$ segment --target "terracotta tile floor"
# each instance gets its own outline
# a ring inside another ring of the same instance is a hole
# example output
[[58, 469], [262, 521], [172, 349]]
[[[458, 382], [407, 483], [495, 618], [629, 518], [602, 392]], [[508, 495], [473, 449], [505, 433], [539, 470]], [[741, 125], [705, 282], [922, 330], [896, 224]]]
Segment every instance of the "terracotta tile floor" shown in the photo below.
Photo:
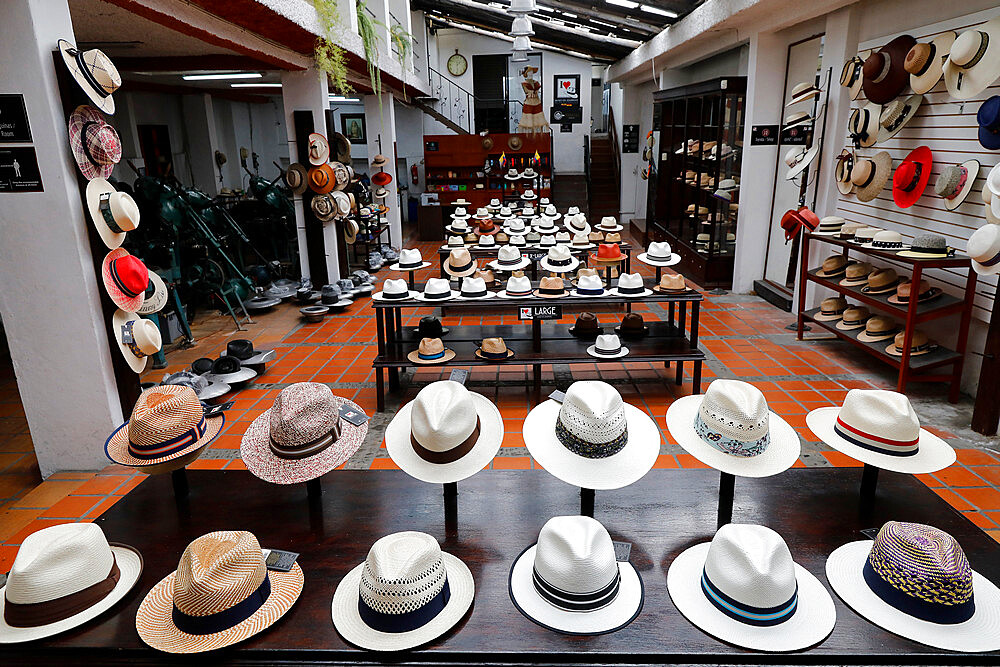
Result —
[[[717, 376], [750, 380], [763, 391], [771, 408], [788, 419], [804, 440], [798, 467], [857, 466], [857, 462], [824, 446], [805, 426], [805, 414], [816, 407], [839, 404], [850, 388], [895, 388], [892, 370], [872, 362], [870, 357], [838, 341], [798, 342], [785, 327], [793, 317], [752, 296], [706, 295], [701, 317], [701, 342], [709, 358], [703, 373], [707, 383]], [[195, 328], [197, 343], [193, 348], [168, 352], [168, 369], [147, 371], [143, 380], [158, 380], [166, 373], [187, 367], [194, 358], [217, 355], [231, 337], [249, 337], [259, 348], [276, 347], [279, 355], [262, 376], [237, 394], [223, 433], [191, 468], [200, 469], [243, 469], [239, 454], [240, 437], [251, 421], [268, 408], [278, 392], [289, 383], [309, 380], [330, 383], [336, 393], [353, 400], [374, 415], [376, 398], [371, 362], [376, 354], [374, 318], [366, 300], [362, 300], [319, 324], [302, 324], [296, 306], [287, 304], [257, 316], [245, 332], [234, 332], [231, 319], [204, 316]], [[0, 517], [0, 573], [8, 570], [22, 537], [44, 526], [61, 522], [94, 520], [146, 477], [116, 465], [95, 473], [59, 473], [39, 485], [23, 472], [35, 465], [27, 427], [11, 376], [0, 376], [0, 504], [7, 502]], [[1000, 541], [1000, 456], [997, 439], [978, 436], [967, 429], [972, 403], [967, 399], [956, 407], [945, 405], [943, 385], [913, 385], [910, 395], [922, 422], [959, 449], [958, 463], [937, 474], [920, 476], [924, 483]], [[690, 392], [690, 368], [686, 368], [682, 387], [672, 383], [673, 373], [649, 363], [625, 362], [543, 368], [543, 383], [564, 386], [574, 379], [602, 378], [614, 382], [626, 400], [646, 408], [659, 424], [663, 441], [656, 468], [704, 467], [675, 444], [665, 426], [664, 414], [671, 400]], [[531, 404], [525, 369], [472, 368], [469, 386], [499, 404], [506, 419], [503, 447], [491, 466], [497, 469], [528, 469], [536, 467], [521, 440], [521, 423]], [[374, 416], [365, 445], [344, 468], [394, 469], [381, 444], [385, 424], [400, 404], [410, 400], [422, 384], [446, 377], [448, 372], [429, 367], [410, 374], [401, 396], [387, 397], [387, 414]], [[517, 323], [509, 313], [487, 310], [481, 315], [444, 318], [444, 325]], [[433, 266], [418, 273], [417, 282], [437, 275], [436, 243], [422, 243], [419, 247]], [[404, 325], [415, 325], [426, 311], [411, 308], [403, 310]], [[657, 304], [634, 308], [648, 319], [658, 318], [663, 311]], [[618, 322], [621, 311], [597, 313], [602, 323]], [[653, 270], [637, 262], [634, 267], [650, 277]], [[7, 477], [28, 481], [16, 488], [18, 482], [5, 483]], [[379, 279], [396, 276], [385, 269]]]

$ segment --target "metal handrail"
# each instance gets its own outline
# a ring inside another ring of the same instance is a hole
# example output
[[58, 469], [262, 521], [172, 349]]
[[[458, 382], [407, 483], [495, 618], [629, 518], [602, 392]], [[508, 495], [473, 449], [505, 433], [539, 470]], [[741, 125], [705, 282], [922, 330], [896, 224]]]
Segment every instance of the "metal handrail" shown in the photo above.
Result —
[[621, 156], [618, 142], [618, 138], [613, 109], [609, 104], [608, 123], [608, 132], [610, 139], [613, 157], [613, 163], [615, 178], [616, 182], [621, 183]]
[[[444, 115], [470, 133], [474, 132], [474, 123], [473, 112], [475, 108], [475, 102], [503, 102], [509, 108], [512, 103], [523, 105], [522, 101], [518, 100], [500, 99], [486, 99], [478, 97], [473, 93], [432, 67], [428, 66], [429, 77], [428, 82], [432, 96], [436, 98], [436, 111]], [[437, 77], [436, 83], [433, 77]]]

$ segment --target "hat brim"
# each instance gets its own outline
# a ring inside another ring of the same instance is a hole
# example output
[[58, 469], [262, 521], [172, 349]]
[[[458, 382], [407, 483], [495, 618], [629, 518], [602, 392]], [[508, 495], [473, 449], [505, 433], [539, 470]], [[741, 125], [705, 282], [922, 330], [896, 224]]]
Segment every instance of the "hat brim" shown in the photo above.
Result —
[[225, 416], [221, 413], [219, 416], [206, 419], [206, 432], [201, 438], [183, 449], [166, 456], [153, 459], [141, 459], [133, 457], [129, 452], [129, 444], [127, 427], [130, 422], [125, 422], [114, 431], [105, 443], [105, 454], [113, 462], [145, 471], [145, 470], [161, 464], [171, 462], [191, 454], [199, 453], [219, 435], [225, 423]]
[[[318, 478], [341, 465], [357, 452], [363, 443], [368, 431], [368, 420], [359, 426], [340, 419], [340, 436], [330, 446], [313, 456], [297, 459], [285, 459], [275, 455], [270, 446], [270, 427], [271, 409], [267, 409], [255, 419], [242, 437], [240, 449], [241, 457], [250, 472], [262, 480], [276, 484], [296, 484]], [[338, 407], [345, 405], [362, 413], [364, 411], [355, 403], [339, 397], [334, 397]]]
[[551, 265], [548, 261], [548, 256], [539, 260], [539, 267], [547, 271], [558, 273], [567, 273], [575, 270], [580, 266], [580, 262], [576, 257], [571, 257], [570, 263], [564, 266], [557, 266]]
[[[251, 356], [246, 359], [241, 359], [241, 365], [248, 366], [263, 364], [272, 361], [276, 356], [276, 350], [272, 349], [270, 350], [258, 350]], [[227, 350], [222, 350], [219, 356], [227, 356]]]
[[868, 331], [862, 331], [858, 334], [857, 339], [862, 342], [869, 342], [867, 343], [880, 342], [894, 338], [899, 331], [898, 329], [894, 329], [891, 331], [874, 335], [866, 333]]
[[414, 298], [419, 301], [431, 303], [444, 302], [455, 299], [461, 295], [457, 290], [450, 290], [449, 296], [440, 298], [427, 298], [424, 293], [417, 293]]
[[856, 186], [856, 196], [859, 201], [866, 202], [873, 200], [881, 193], [892, 172], [892, 158], [887, 152], [882, 151], [871, 158], [875, 164], [876, 173], [871, 183], [863, 187]]
[[551, 299], [565, 297], [569, 295], [568, 291], [564, 289], [561, 293], [555, 294], [551, 294], [541, 293], [539, 289], [533, 291], [533, 296], [540, 298], [546, 298]]
[[663, 260], [650, 258], [646, 252], [644, 252], [637, 255], [635, 258], [642, 262], [652, 266], [668, 267], [678, 264], [681, 260], [680, 255], [672, 252], [668, 260]]
[[629, 353], [629, 348], [624, 346], [621, 347], [615, 354], [611, 355], [603, 354], [598, 352], [596, 344], [588, 347], [586, 351], [591, 356], [598, 359], [604, 359], [611, 360], [621, 358], [627, 356]]
[[506, 355], [503, 359], [497, 358], [492, 358], [488, 357], [483, 354], [481, 349], [477, 349], [474, 354], [478, 358], [487, 361], [500, 361], [504, 359], [508, 359], [515, 356], [514, 350], [506, 349]]
[[687, 620], [704, 632], [730, 644], [763, 652], [785, 652], [802, 650], [820, 643], [832, 633], [836, 620], [836, 608], [832, 598], [818, 578], [797, 563], [793, 563], [797, 585], [797, 605], [794, 613], [786, 622], [771, 626], [756, 626], [740, 622], [724, 614], [708, 599], [702, 589], [701, 582], [711, 543], [707, 542], [688, 548], [674, 559], [667, 572], [667, 589], [675, 606]]
[[60, 38], [57, 43], [64, 62], [72, 77], [86, 94], [92, 103], [103, 112], [109, 115], [115, 115], [116, 107], [113, 95], [102, 96], [89, 82], [80, 70], [75, 57], [68, 50], [77, 48], [67, 41]]
[[930, 41], [937, 47], [933, 58], [926, 71], [918, 75], [910, 73], [910, 87], [916, 94], [925, 94], [935, 87], [943, 75], [943, 63], [958, 35], [953, 31], [947, 31], [935, 37]]
[[372, 300], [383, 302], [400, 302], [415, 299], [418, 293], [414, 291], [408, 290], [405, 297], [399, 298], [386, 298], [384, 295], [384, 291], [379, 291], [371, 296]]
[[910, 109], [892, 131], [888, 131], [880, 122], [878, 133], [877, 143], [883, 143], [892, 138], [906, 126], [915, 115], [923, 100], [922, 94], [916, 94], [908, 97], [906, 102], [910, 102]]
[[411, 415], [414, 404], [413, 400], [401, 407], [386, 428], [385, 441], [388, 452], [393, 462], [405, 472], [415, 478], [428, 483], [446, 483], [460, 481], [469, 477], [486, 467], [495, 457], [501, 446], [504, 430], [503, 420], [498, 407], [481, 394], [469, 392], [480, 420], [480, 436], [470, 452], [456, 461], [443, 464], [435, 464], [424, 460], [414, 451], [411, 441]]
[[419, 350], [414, 350], [407, 354], [407, 359], [414, 364], [423, 365], [436, 365], [445, 363], [454, 359], [456, 355], [455, 351], [447, 348], [443, 349], [443, 356], [433, 359], [422, 359], [419, 355]]
[[403, 272], [414, 271], [426, 268], [432, 265], [431, 263], [426, 261], [422, 261], [420, 265], [413, 267], [401, 268], [398, 262], [391, 264], [388, 268], [393, 271], [399, 271]]
[[[918, 303], [921, 303], [935, 299], [943, 294], [943, 290], [937, 287], [933, 287], [926, 293], [918, 296]], [[887, 299], [888, 302], [899, 305], [908, 305], [910, 301], [903, 301], [899, 298], [898, 293], [891, 296]], [[935, 257], [938, 255], [916, 255], [919, 257]], [[941, 257], [945, 257], [947, 255], [940, 255]], [[899, 255], [902, 253], [896, 253]]]
[[156, 313], [160, 311], [165, 307], [168, 296], [168, 290], [165, 283], [156, 271], [148, 271], [149, 280], [154, 286], [153, 294], [144, 299], [142, 306], [138, 309], [137, 313], [141, 315], [146, 315]]
[[704, 396], [699, 394], [678, 398], [669, 407], [666, 414], [666, 424], [670, 433], [680, 446], [700, 461], [719, 471], [742, 477], [761, 478], [776, 475], [792, 467], [798, 459], [801, 452], [801, 445], [799, 437], [792, 426], [771, 410], [768, 416], [770, 443], [764, 453], [751, 457], [742, 457], [726, 453], [705, 442], [695, 431], [694, 423]]
[[912, 160], [922, 165], [921, 170], [921, 174], [915, 187], [909, 191], [904, 191], [894, 186], [893, 185], [892, 192], [894, 203], [901, 208], [907, 208], [912, 206], [923, 194], [929, 181], [931, 169], [933, 163], [931, 151], [925, 146], [921, 146], [911, 152], [904, 160]]
[[[113, 316], [112, 323], [114, 339], [122, 355], [134, 373], [140, 374], [145, 370], [149, 357], [148, 355], [144, 357], [137, 357], [126, 344], [123, 343], [119, 334], [121, 326], [130, 319], [128, 313], [119, 309]], [[137, 320], [142, 318], [136, 317]]]
[[103, 598], [93, 605], [80, 612], [62, 620], [44, 625], [29, 627], [15, 627], [8, 624], [4, 617], [6, 601], [6, 586], [0, 588], [0, 644], [19, 643], [50, 637], [85, 624], [111, 608], [128, 594], [139, 580], [143, 569], [143, 560], [141, 554], [130, 546], [111, 543], [110, 547], [114, 555], [120, 574], [118, 581], [113, 589]]
[[359, 564], [348, 573], [338, 585], [334, 593], [331, 610], [334, 627], [347, 642], [365, 649], [375, 651], [399, 651], [418, 647], [438, 638], [458, 624], [470, 609], [475, 595], [475, 583], [469, 568], [459, 558], [442, 551], [441, 556], [445, 566], [451, 595], [444, 608], [430, 621], [417, 629], [399, 633], [386, 633], [371, 628], [361, 619], [359, 611], [360, 584], [365, 563]]
[[836, 325], [835, 325], [837, 329], [845, 331], [851, 331], [864, 328], [867, 322], [867, 319], [858, 323], [852, 324], [846, 324], [842, 318]]
[[244, 366], [241, 361], [241, 366], [240, 370], [232, 373], [218, 374], [210, 372], [203, 376], [210, 381], [216, 381], [223, 382], [230, 385], [233, 385], [245, 382], [257, 377], [258, 373], [252, 369]]
[[544, 469], [559, 479], [572, 485], [597, 490], [608, 490], [622, 488], [639, 480], [651, 469], [659, 454], [661, 437], [655, 422], [647, 413], [628, 403], [624, 404], [628, 433], [627, 443], [618, 453], [606, 458], [589, 459], [571, 452], [556, 437], [555, 426], [562, 404], [550, 399], [532, 409], [526, 417], [523, 427], [523, 439], [530, 454]]
[[980, 164], [978, 160], [969, 160], [960, 164], [967, 169], [967, 178], [963, 187], [955, 197], [951, 199], [943, 199], [946, 210], [955, 210], [964, 202], [973, 188], [974, 183], [978, 177], [980, 169]]
[[303, 571], [296, 562], [289, 572], [267, 571], [271, 586], [271, 592], [264, 604], [246, 620], [224, 631], [202, 635], [188, 634], [178, 629], [172, 620], [174, 582], [176, 571], [171, 573], [154, 586], [139, 606], [136, 615], [136, 629], [141, 639], [152, 648], [168, 653], [189, 654], [213, 650], [237, 643], [257, 634], [277, 622], [292, 606], [300, 596], [304, 581]]
[[612, 227], [595, 226], [593, 230], [605, 233], [613, 233], [622, 231], [625, 228], [621, 225], [617, 224]]
[[294, 186], [294, 187], [288, 184], [288, 179], [286, 174], [285, 183], [294, 195], [302, 195], [308, 188], [308, 171], [305, 166], [298, 163], [294, 163], [286, 170], [289, 172], [296, 172], [299, 176], [298, 185]]
[[122, 310], [131, 313], [135, 313], [142, 307], [144, 300], [144, 292], [140, 292], [136, 297], [130, 297], [122, 292], [114, 283], [111, 278], [110, 269], [110, 262], [127, 256], [131, 253], [119, 247], [109, 252], [104, 259], [102, 263], [102, 281], [108, 294], [117, 307]]
[[103, 242], [110, 251], [119, 248], [127, 237], [125, 232], [116, 233], [112, 231], [105, 221], [100, 209], [100, 199], [103, 194], [118, 192], [105, 178], [96, 177], [88, 182], [86, 190], [86, 197], [89, 214], [93, 223]]
[[807, 150], [802, 160], [787, 170], [785, 176], [786, 180], [792, 180], [808, 168], [815, 159], [819, 151], [819, 144], [816, 144]]
[[563, 610], [551, 604], [539, 595], [533, 583], [534, 560], [537, 547], [537, 542], [524, 550], [515, 560], [510, 569], [508, 581], [508, 590], [514, 606], [527, 618], [543, 628], [568, 635], [597, 635], [610, 633], [622, 629], [639, 616], [644, 602], [644, 586], [641, 577], [630, 562], [619, 562], [620, 584], [618, 594], [610, 604], [597, 610], [583, 612]]
[[[934, 344], [930, 344], [925, 348], [918, 351], [911, 351], [910, 355], [911, 357], [924, 355], [936, 350], [938, 345]], [[902, 358], [902, 352], [897, 350], [894, 342], [890, 344], [885, 348], [885, 352], [891, 356]]]
[[608, 295], [626, 298], [638, 298], [642, 297], [649, 296], [653, 293], [649, 288], [644, 288], [642, 292], [633, 294], [627, 294], [619, 292], [617, 287], [612, 288], [608, 291]]
[[936, 648], [967, 653], [1000, 650], [1000, 589], [973, 569], [972, 574], [976, 610], [969, 620], [956, 624], [940, 624], [922, 620], [906, 614], [885, 602], [873, 592], [863, 578], [863, 568], [870, 554], [873, 542], [868, 539], [844, 544], [829, 555], [826, 564], [826, 576], [834, 591], [853, 611], [873, 624], [902, 637]]
[[832, 406], [812, 410], [806, 417], [806, 425], [820, 440], [837, 450], [863, 463], [887, 470], [910, 474], [923, 474], [936, 472], [953, 464], [956, 459], [956, 452], [947, 442], [923, 428], [919, 432], [917, 453], [911, 456], [895, 456], [864, 449], [842, 438], [833, 430], [841, 407]]
[[[959, 100], [965, 100], [975, 97], [995, 82], [1000, 75], [1000, 19], [994, 18], [986, 22], [973, 26], [975, 30], [986, 33], [989, 37], [989, 41], [986, 51], [976, 65], [970, 69], [959, 68], [952, 63], [950, 58], [943, 63], [943, 76], [947, 90], [950, 96]], [[958, 88], [960, 79], [962, 86]]]
[[625, 260], [626, 256], [623, 254], [616, 258], [601, 258], [596, 255], [591, 255], [590, 258], [593, 262], [604, 264], [616, 264], [621, 262]]

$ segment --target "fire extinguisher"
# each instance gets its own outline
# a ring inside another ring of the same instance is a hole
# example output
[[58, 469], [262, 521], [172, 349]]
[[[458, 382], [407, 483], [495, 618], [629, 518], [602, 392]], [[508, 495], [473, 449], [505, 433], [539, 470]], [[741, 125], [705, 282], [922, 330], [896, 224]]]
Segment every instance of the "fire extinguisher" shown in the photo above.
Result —
[[411, 181], [414, 186], [418, 185], [418, 168], [416, 164], [411, 165]]

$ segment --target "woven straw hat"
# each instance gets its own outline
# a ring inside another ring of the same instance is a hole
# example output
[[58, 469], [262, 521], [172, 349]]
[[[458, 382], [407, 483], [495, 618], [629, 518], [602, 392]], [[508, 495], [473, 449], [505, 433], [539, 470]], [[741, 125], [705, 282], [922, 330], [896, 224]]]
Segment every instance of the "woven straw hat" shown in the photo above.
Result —
[[856, 100], [860, 95], [862, 87], [862, 71], [864, 60], [856, 55], [846, 61], [843, 67], [840, 79], [841, 86], [849, 89], [851, 99]]
[[383, 282], [382, 290], [372, 295], [372, 299], [378, 301], [396, 301], [414, 298], [416, 293], [409, 290], [406, 280], [402, 279], [388, 279]]
[[959, 165], [950, 165], [943, 167], [935, 183], [934, 189], [936, 194], [944, 199], [944, 203], [947, 210], [954, 210], [963, 203], [971, 190], [980, 170], [980, 163], [976, 160], [969, 160]]
[[579, 277], [576, 283], [576, 286], [572, 293], [573, 296], [587, 297], [600, 296], [605, 293], [604, 284], [600, 277], [595, 275], [585, 275]]
[[[131, 591], [141, 575], [143, 563], [141, 555], [134, 548], [119, 544], [109, 544], [101, 528], [93, 523], [67, 523], [44, 528], [27, 536], [19, 547], [5, 585], [0, 588], [0, 644], [25, 642], [51, 636], [79, 626], [104, 613]], [[69, 596], [73, 596], [73, 604], [67, 604]]]
[[602, 334], [597, 336], [595, 343], [587, 348], [587, 353], [591, 356], [600, 359], [617, 359], [628, 355], [629, 351], [628, 347], [623, 346], [617, 334]]
[[449, 257], [443, 262], [443, 268], [446, 274], [456, 277], [462, 277], [474, 274], [477, 268], [477, 263], [466, 248], [456, 248], [451, 250]]
[[651, 295], [652, 291], [644, 286], [641, 274], [637, 273], [622, 273], [619, 277], [615, 287], [610, 292], [613, 296], [634, 297], [641, 297]]
[[868, 275], [866, 286], [862, 288], [862, 292], [869, 294], [882, 294], [895, 291], [896, 287], [899, 282], [899, 278], [895, 270], [891, 268], [878, 268]]
[[400, 250], [398, 261], [390, 266], [390, 270], [397, 271], [414, 271], [420, 269], [430, 267], [430, 262], [424, 262], [419, 249], [413, 249], [404, 249]]
[[553, 219], [543, 215], [535, 222], [534, 227], [535, 231], [543, 235], [550, 234], [554, 235], [558, 230]]
[[680, 257], [677, 253], [673, 253], [670, 244], [666, 242], [651, 242], [648, 246], [646, 251], [637, 255], [638, 260], [649, 265], [665, 267], [674, 265], [680, 262]]
[[89, 181], [86, 190], [86, 197], [89, 214], [102, 240], [109, 249], [119, 248], [125, 240], [126, 233], [138, 228], [140, 217], [139, 209], [129, 193], [119, 192], [104, 178], [98, 177]]
[[853, 262], [846, 267], [844, 278], [838, 283], [843, 286], [859, 286], [867, 284], [868, 276], [874, 271], [874, 267], [868, 262]]
[[534, 292], [534, 296], [545, 298], [556, 298], [564, 296], [568, 294], [562, 277], [544, 277], [540, 279], [538, 287]]
[[916, 41], [911, 35], [900, 35], [873, 53], [865, 60], [862, 71], [863, 77], [862, 87], [867, 99], [876, 104], [885, 104], [899, 95], [909, 82], [909, 76], [904, 67], [905, 59]]
[[484, 249], [491, 249], [496, 247], [496, 240], [493, 234], [483, 234], [481, 233], [477, 241], [477, 247]]
[[487, 290], [485, 278], [473, 276], [467, 276], [462, 279], [461, 285], [460, 298], [467, 300], [477, 300], [489, 298], [496, 296], [494, 292]]
[[858, 340], [864, 342], [877, 342], [892, 339], [900, 329], [892, 318], [883, 316], [871, 316], [865, 323], [865, 330], [858, 334]]
[[580, 261], [572, 255], [568, 247], [563, 244], [558, 244], [548, 249], [548, 254], [539, 261], [539, 265], [542, 269], [556, 273], [563, 273], [572, 272], [580, 265]]
[[523, 298], [532, 296], [532, 291], [531, 282], [526, 276], [511, 276], [508, 280], [506, 284], [505, 290], [498, 293], [499, 296], [507, 298]]
[[120, 74], [114, 64], [102, 51], [95, 49], [80, 51], [68, 41], [61, 39], [57, 43], [64, 62], [73, 78], [97, 107], [106, 114], [113, 115], [117, 109], [112, 95], [120, 88], [122, 81]]
[[595, 228], [605, 233], [609, 232], [620, 232], [623, 228], [613, 216], [604, 216]]
[[677, 274], [672, 274], [665, 273], [661, 275], [660, 283], [653, 287], [653, 291], [664, 293], [681, 293], [693, 291], [686, 283], [683, 275]]
[[490, 360], [501, 360], [513, 357], [515, 353], [507, 347], [503, 338], [496, 337], [494, 338], [484, 338], [479, 348], [475, 351], [475, 355], [481, 359]]
[[[896, 286], [896, 293], [888, 298], [888, 302], [896, 304], [908, 304], [912, 296], [912, 282], [902, 282]], [[924, 302], [935, 298], [941, 294], [942, 290], [936, 287], [932, 287], [927, 280], [921, 279], [918, 286], [917, 297], [918, 302]]]
[[857, 230], [865, 227], [864, 224], [853, 222], [846, 222], [840, 230], [839, 238], [843, 240], [849, 240], [853, 239]]
[[825, 259], [821, 267], [816, 273], [817, 276], [830, 278], [840, 276], [844, 274], [848, 265], [848, 258], [844, 255], [832, 255]]
[[561, 403], [550, 399], [533, 408], [525, 419], [522, 430], [525, 444], [531, 455], [543, 468], [556, 477], [572, 485], [593, 489], [615, 489], [627, 486], [640, 479], [651, 469], [657, 458], [661, 439], [655, 422], [646, 412], [623, 401], [618, 391], [612, 385], [599, 381], [577, 381], [569, 386]]
[[518, 248], [512, 245], [506, 245], [499, 248], [498, 252], [497, 259], [489, 262], [489, 266], [498, 271], [512, 271], [525, 268], [530, 265], [530, 261], [527, 257], [523, 256]]
[[876, 234], [883, 230], [879, 228], [868, 226], [861, 226], [855, 230], [854, 235], [853, 242], [863, 245], [870, 245]]
[[866, 202], [875, 199], [883, 189], [892, 173], [892, 159], [889, 153], [885, 151], [881, 151], [871, 158], [860, 156], [856, 160], [851, 173], [852, 184], [856, 187], [856, 195], [859, 201]]
[[871, 314], [868, 308], [863, 306], [853, 306], [844, 311], [842, 318], [836, 325], [837, 328], [844, 331], [859, 329], [864, 327]]
[[827, 559], [826, 570], [827, 578], [837, 595], [857, 613], [872, 623], [893, 633], [935, 648], [968, 653], [1000, 650], [1000, 588], [972, 569], [960, 545], [951, 535], [928, 525], [890, 521], [883, 525], [874, 541], [864, 540], [848, 543], [835, 550]]
[[915, 93], [922, 94], [929, 92], [943, 76], [943, 64], [948, 58], [951, 48], [957, 37], [955, 31], [947, 31], [936, 36], [929, 43], [917, 42], [909, 51], [904, 62], [904, 68], [909, 74], [910, 86]]
[[512, 602], [526, 618], [547, 629], [570, 635], [597, 635], [617, 631], [632, 622], [641, 611], [644, 599], [643, 583], [636, 569], [628, 562], [617, 562], [611, 537], [605, 527], [593, 518], [582, 516], [557, 516], [547, 521], [540, 531], [537, 542], [521, 553], [512, 565], [509, 577], [509, 589]]
[[882, 143], [894, 137], [914, 116], [923, 100], [922, 95], [911, 95], [905, 98], [896, 98], [884, 106], [879, 117], [878, 143]]
[[[937, 349], [937, 344], [930, 342], [926, 334], [916, 329], [911, 335], [910, 352], [910, 356], [918, 356], [926, 354]], [[895, 337], [894, 342], [887, 346], [885, 350], [888, 354], [898, 357], [902, 357], [905, 346], [905, 332], [900, 332]]]
[[898, 232], [891, 230], [880, 230], [872, 238], [871, 246], [873, 249], [888, 250], [899, 250], [904, 247], [902, 235]]
[[99, 110], [91, 106], [81, 105], [74, 110], [69, 119], [68, 128], [71, 150], [81, 172], [88, 181], [98, 177], [103, 178], [109, 177], [122, 155], [122, 148], [119, 136], [113, 126], [105, 122]]
[[486, 466], [499, 451], [504, 431], [503, 421], [498, 408], [484, 396], [470, 391], [457, 382], [446, 380], [432, 383], [424, 387], [412, 401], [401, 407], [386, 429], [385, 441], [390, 457], [406, 473], [425, 482], [434, 483], [458, 482], [471, 476]]
[[310, 164], [315, 166], [327, 164], [330, 156], [330, 147], [326, 138], [321, 134], [315, 132], [308, 135], [308, 159]]
[[979, 275], [992, 275], [1000, 273], [1000, 225], [986, 223], [971, 235], [967, 244], [967, 252], [971, 259], [973, 268]]
[[995, 82], [1000, 74], [1000, 17], [996, 17], [961, 33], [951, 46], [949, 56], [943, 65], [944, 78], [948, 92], [953, 98], [961, 100], [969, 99], [976, 96]]
[[819, 226], [812, 232], [814, 235], [829, 236], [838, 236], [845, 222], [844, 218], [837, 216], [827, 216], [820, 219]]
[[819, 96], [823, 92], [814, 83], [808, 82], [800, 82], [794, 86], [791, 92], [791, 99], [785, 106], [787, 107]]
[[851, 173], [855, 158], [854, 153], [844, 148], [841, 153], [836, 159], [835, 177], [837, 182], [837, 187], [840, 193], [844, 195], [852, 194], [854, 190], [854, 186], [851, 180]]
[[583, 234], [589, 236], [593, 230], [582, 213], [577, 213], [572, 215], [567, 214], [564, 219], [564, 225], [572, 234]]
[[555, 235], [549, 234], [550, 235], [541, 236], [537, 244], [539, 248], [547, 248], [554, 247], [556, 243]]
[[270, 408], [257, 417], [243, 435], [240, 449], [242, 458], [250, 472], [259, 478], [275, 484], [295, 484], [318, 478], [347, 461], [361, 447], [368, 430], [368, 421], [357, 427], [339, 416], [343, 405], [363, 414], [363, 410], [351, 401], [334, 396], [327, 385], [313, 382], [302, 382], [290, 385], [281, 391]]
[[332, 602], [332, 619], [337, 630], [346, 641], [365, 649], [376, 651], [398, 651], [417, 647], [438, 638], [457, 624], [470, 609], [475, 593], [475, 584], [469, 568], [458, 558], [442, 551], [437, 541], [425, 533], [408, 531], [386, 535], [373, 544], [365, 561], [351, 570], [337, 586]]
[[452, 349], [446, 348], [440, 338], [422, 338], [417, 349], [408, 353], [407, 358], [413, 363], [423, 365], [431, 365], [444, 363], [454, 358], [456, 353]]
[[569, 246], [574, 249], [590, 249], [595, 246], [590, 241], [587, 234], [579, 233], [573, 235]]
[[229, 646], [255, 635], [274, 624], [290, 609], [301, 593], [304, 579], [302, 571], [297, 562], [288, 573], [267, 570], [258, 538], [246, 531], [218, 531], [201, 536], [188, 545], [181, 556], [177, 569], [154, 586], [140, 605], [136, 617], [136, 628], [143, 641], [151, 647], [165, 652], [186, 654], [203, 652]]
[[105, 452], [109, 459], [116, 463], [141, 469], [145, 472], [161, 472], [166, 470], [151, 467], [174, 462], [186, 464], [195, 458], [220, 433], [225, 421], [223, 414], [205, 419], [204, 410], [192, 388], [173, 385], [161, 385], [142, 391], [129, 420], [114, 431], [105, 443]]
[[913, 241], [909, 248], [898, 253], [901, 257], [921, 258], [925, 259], [930, 258], [944, 258], [952, 255], [954, 251], [948, 247], [946, 239], [942, 236], [935, 234], [922, 234], [914, 237]]
[[123, 356], [133, 371], [137, 373], [142, 373], [146, 366], [148, 358], [160, 351], [162, 342], [159, 328], [155, 323], [136, 314], [118, 310], [113, 314], [112, 325], [115, 340]]
[[820, 310], [814, 317], [820, 321], [837, 321], [841, 319], [848, 306], [846, 300], [841, 296], [825, 298], [821, 303]]
[[666, 413], [666, 424], [672, 436], [688, 452], [704, 463], [720, 471], [744, 477], [766, 477], [780, 473], [792, 466], [798, 460], [801, 444], [795, 430], [778, 415], [768, 410], [766, 401], [761, 391], [751, 384], [736, 380], [719, 379], [712, 382], [705, 394], [682, 397], [671, 404]]
[[764, 526], [748, 524], [728, 524], [721, 527], [710, 542], [690, 547], [674, 559], [667, 572], [667, 587], [672, 600], [682, 614], [698, 628], [726, 642], [758, 651], [779, 652], [798, 651], [821, 643], [833, 630], [837, 616], [833, 599], [816, 577], [794, 561], [786, 543], [778, 533]]
[[841, 407], [818, 408], [807, 415], [807, 424], [811, 431], [824, 442], [839, 451], [864, 463], [897, 472], [915, 474], [936, 472], [954, 463], [956, 455], [951, 446], [939, 437], [920, 427], [918, 419], [907, 397], [894, 391], [852, 389], [847, 395]]
[[870, 103], [859, 109], [853, 109], [848, 124], [848, 129], [852, 139], [861, 147], [870, 147], [877, 143], [881, 106]]
[[430, 278], [425, 282], [423, 292], [416, 294], [415, 298], [421, 301], [434, 302], [450, 300], [459, 296], [459, 291], [451, 289], [449, 280], [441, 278]]

